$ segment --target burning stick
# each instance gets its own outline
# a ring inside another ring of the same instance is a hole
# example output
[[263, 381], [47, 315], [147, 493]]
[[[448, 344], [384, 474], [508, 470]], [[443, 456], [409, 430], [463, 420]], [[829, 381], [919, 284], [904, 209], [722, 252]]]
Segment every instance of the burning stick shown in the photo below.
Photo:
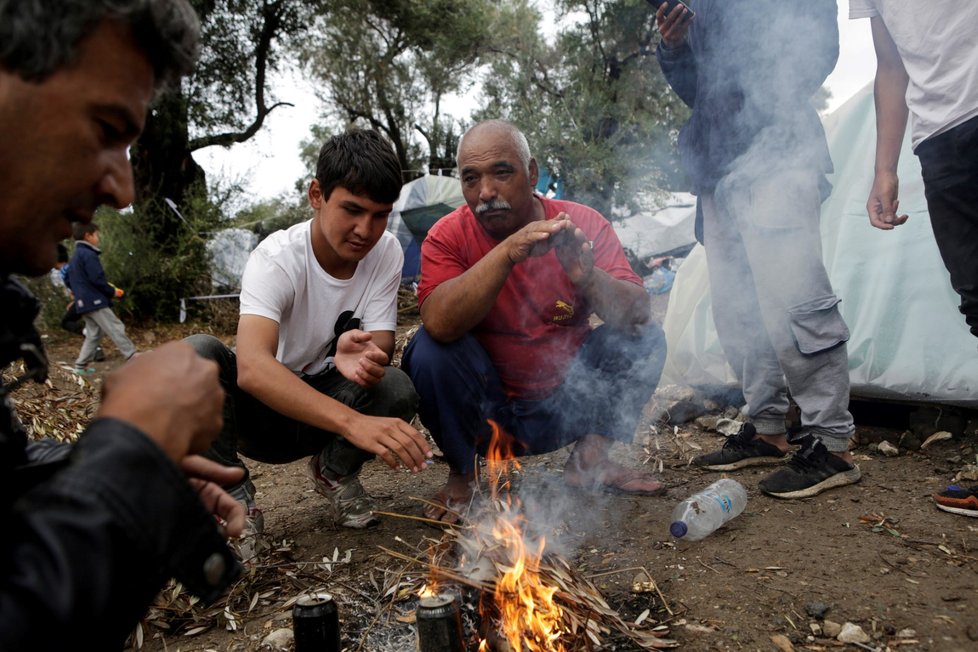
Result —
[[[487, 456], [487, 475], [490, 495], [479, 514], [469, 514], [467, 528], [447, 530], [442, 539], [443, 545], [433, 550], [428, 564], [431, 581], [451, 581], [479, 592], [484, 636], [480, 643], [480, 652], [511, 650], [515, 652], [565, 652], [571, 650], [593, 650], [613, 628], [644, 649], [676, 648], [677, 642], [662, 637], [661, 628], [642, 630], [626, 622], [607, 603], [593, 584], [577, 574], [566, 561], [554, 554], [547, 554], [545, 537], [526, 542], [525, 521], [519, 499], [511, 494], [510, 472], [521, 467], [512, 456], [512, 438], [490, 421], [494, 433]], [[456, 550], [459, 560], [457, 569], [445, 566]]]

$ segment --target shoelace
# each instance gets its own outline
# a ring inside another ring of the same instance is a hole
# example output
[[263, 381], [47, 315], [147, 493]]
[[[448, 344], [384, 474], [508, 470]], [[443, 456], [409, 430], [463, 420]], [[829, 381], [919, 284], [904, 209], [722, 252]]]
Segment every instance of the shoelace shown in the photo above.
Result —
[[817, 458], [815, 445], [810, 447], [804, 447], [795, 453], [788, 462], [788, 466], [798, 470], [804, 470], [810, 468], [815, 468], [817, 465]]

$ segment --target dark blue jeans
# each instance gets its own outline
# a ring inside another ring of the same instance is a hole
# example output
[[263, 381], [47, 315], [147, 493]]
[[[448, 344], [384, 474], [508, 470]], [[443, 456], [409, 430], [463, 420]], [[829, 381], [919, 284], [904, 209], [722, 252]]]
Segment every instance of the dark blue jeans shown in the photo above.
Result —
[[972, 333], [978, 337], [978, 116], [950, 130], [927, 139], [917, 147], [915, 152], [921, 163], [926, 198], [932, 226], [943, 261], [949, 272], [952, 286], [961, 298], [960, 308]]
[[666, 354], [665, 338], [659, 326], [651, 323], [637, 335], [628, 335], [604, 325], [592, 331], [575, 357], [562, 383], [551, 395], [537, 401], [507, 397], [488, 355], [473, 335], [448, 344], [437, 342], [421, 327], [404, 351], [402, 363], [420, 395], [419, 416], [445, 455], [453, 471], [466, 474], [475, 468], [476, 454], [484, 455], [492, 432], [486, 419], [492, 419], [516, 438], [518, 455], [540, 454], [561, 448], [590, 434], [598, 434], [617, 441], [631, 442], [643, 408], [653, 394], [661, 374]]
[[[339, 476], [355, 474], [365, 462], [373, 457], [372, 453], [361, 450], [341, 436], [292, 419], [276, 412], [237, 386], [236, 354], [219, 340], [207, 335], [193, 335], [186, 339], [201, 356], [216, 361], [220, 367], [219, 379], [226, 393], [223, 429], [205, 456], [226, 465], [245, 467], [237, 453], [259, 461], [269, 463], [286, 463], [322, 452], [321, 462], [326, 469]], [[335, 369], [303, 380], [313, 388], [363, 414], [375, 416], [398, 417], [409, 423], [416, 414], [418, 397], [406, 374], [394, 367], [387, 367], [380, 383], [365, 389], [347, 380]]]

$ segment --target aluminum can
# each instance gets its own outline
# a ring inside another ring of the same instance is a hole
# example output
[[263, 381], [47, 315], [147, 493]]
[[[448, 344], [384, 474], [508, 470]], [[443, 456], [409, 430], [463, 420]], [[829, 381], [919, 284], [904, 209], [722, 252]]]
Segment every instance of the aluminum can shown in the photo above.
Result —
[[292, 610], [295, 652], [340, 652], [340, 632], [337, 605], [329, 593], [320, 592], [303, 594], [297, 600]]
[[454, 596], [442, 593], [437, 595], [421, 598], [416, 611], [416, 621], [418, 633], [418, 645], [420, 652], [465, 652], [460, 611]]

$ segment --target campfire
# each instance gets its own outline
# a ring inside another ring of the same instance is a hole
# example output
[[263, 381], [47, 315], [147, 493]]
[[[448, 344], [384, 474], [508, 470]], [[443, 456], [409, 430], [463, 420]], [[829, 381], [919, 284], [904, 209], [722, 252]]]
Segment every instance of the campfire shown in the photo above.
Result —
[[[466, 525], [449, 529], [440, 542], [429, 551], [429, 577], [419, 597], [428, 598], [456, 588], [460, 599], [477, 602], [478, 632], [471, 632], [466, 642], [458, 643], [467, 650], [477, 643], [478, 652], [567, 652], [598, 649], [613, 629], [624, 635], [642, 649], [675, 648], [676, 642], [665, 638], [668, 629], [647, 619], [639, 625], [627, 623], [606, 602], [597, 588], [587, 579], [577, 574], [567, 561], [547, 549], [547, 540], [543, 534], [533, 534], [519, 497], [512, 491], [514, 477], [521, 467], [513, 454], [513, 438], [491, 421], [492, 437], [486, 460], [487, 495], [467, 514]], [[422, 639], [421, 652], [428, 652]]]

